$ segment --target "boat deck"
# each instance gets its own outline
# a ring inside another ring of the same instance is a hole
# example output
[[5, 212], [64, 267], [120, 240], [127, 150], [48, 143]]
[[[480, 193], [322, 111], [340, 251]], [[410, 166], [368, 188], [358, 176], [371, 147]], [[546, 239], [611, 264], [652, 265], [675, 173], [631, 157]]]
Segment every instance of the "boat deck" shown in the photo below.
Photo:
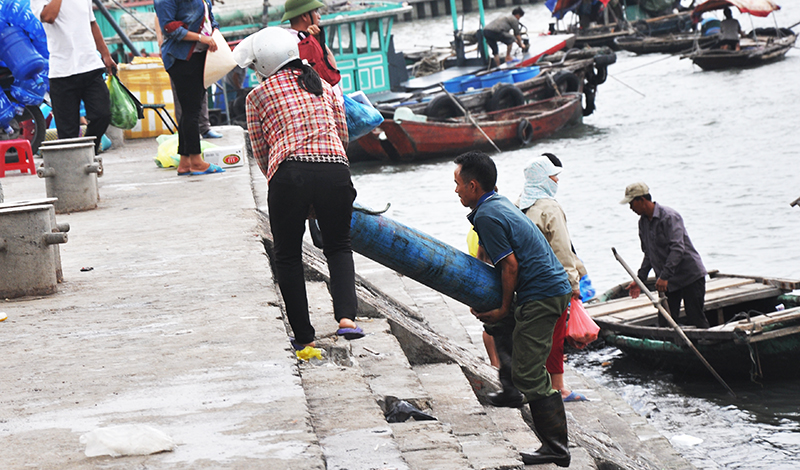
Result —
[[[717, 310], [721, 312], [723, 307], [748, 301], [764, 299], [777, 296], [783, 292], [780, 288], [764, 283], [752, 278], [730, 277], [716, 277], [709, 280], [706, 285], [706, 301], [705, 308], [706, 312]], [[601, 319], [605, 322], [633, 325], [641, 325], [652, 324], [658, 312], [656, 308], [644, 293], [636, 299], [627, 297], [593, 305], [587, 305], [587, 311], [594, 319]]]

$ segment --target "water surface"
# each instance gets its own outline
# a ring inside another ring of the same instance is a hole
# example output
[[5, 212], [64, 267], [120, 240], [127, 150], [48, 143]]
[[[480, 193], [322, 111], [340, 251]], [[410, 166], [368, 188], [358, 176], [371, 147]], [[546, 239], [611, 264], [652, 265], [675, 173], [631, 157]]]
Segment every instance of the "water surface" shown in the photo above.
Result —
[[[626, 273], [611, 255], [613, 246], [634, 269], [641, 261], [636, 215], [620, 203], [626, 185], [636, 181], [647, 182], [655, 201], [681, 212], [690, 235], [707, 268], [734, 273], [800, 279], [800, 208], [788, 204], [800, 196], [800, 87], [800, 50], [791, 50], [785, 60], [758, 69], [704, 72], [689, 61], [670, 56], [618, 54], [618, 62], [609, 68], [609, 80], [598, 88], [596, 112], [576, 126], [526, 148], [493, 155], [499, 171], [498, 190], [513, 200], [521, 191], [525, 162], [543, 152], [553, 152], [565, 163], [557, 196], [566, 213], [573, 242], [599, 292], [626, 280]], [[571, 364], [622, 395], [639, 412], [644, 415], [699, 469], [797, 469], [800, 452], [800, 381], [780, 381], [763, 384], [735, 383], [738, 399], [730, 399], [715, 381], [695, 381], [642, 369], [611, 347], [571, 356]], [[466, 250], [467, 212], [454, 193], [453, 166], [450, 157], [437, 161], [403, 165], [357, 164], [352, 167], [360, 204], [377, 208], [392, 203], [388, 216], [430, 234], [458, 248]], [[394, 25], [395, 45], [401, 51], [404, 45], [445, 45], [452, 37], [452, 19], [438, 18]], [[527, 6], [522, 22], [532, 31], [547, 29], [548, 13], [542, 5]], [[787, 4], [777, 17], [782, 26], [800, 21], [800, 5]], [[771, 19], [754, 19], [754, 26], [773, 26]], [[477, 24], [477, 15], [468, 15], [465, 24]], [[497, 10], [486, 13], [489, 20], [506, 10]], [[750, 28], [750, 20], [740, 19], [745, 30]]]

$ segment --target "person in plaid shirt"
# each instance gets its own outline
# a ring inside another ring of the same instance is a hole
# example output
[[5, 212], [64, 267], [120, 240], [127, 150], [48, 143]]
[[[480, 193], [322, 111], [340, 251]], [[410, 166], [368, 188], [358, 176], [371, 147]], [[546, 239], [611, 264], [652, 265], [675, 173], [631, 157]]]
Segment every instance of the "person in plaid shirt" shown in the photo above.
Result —
[[315, 330], [310, 323], [302, 263], [302, 243], [306, 218], [313, 212], [318, 221], [331, 278], [330, 286], [335, 318], [339, 323], [338, 335], [351, 340], [365, 335], [354, 321], [357, 305], [350, 234], [351, 208], [357, 192], [352, 183], [344, 142], [348, 142], [348, 132], [343, 107], [336, 98], [330, 85], [322, 80], [314, 70], [300, 60], [296, 39], [286, 29], [271, 27], [254, 34], [237, 46], [235, 56], [241, 67], [252, 65], [266, 79], [248, 95], [246, 101], [247, 124], [254, 157], [268, 181], [268, 210], [275, 247], [275, 268], [279, 287], [285, 302], [286, 313], [295, 336], [293, 344], [296, 349], [314, 345]]

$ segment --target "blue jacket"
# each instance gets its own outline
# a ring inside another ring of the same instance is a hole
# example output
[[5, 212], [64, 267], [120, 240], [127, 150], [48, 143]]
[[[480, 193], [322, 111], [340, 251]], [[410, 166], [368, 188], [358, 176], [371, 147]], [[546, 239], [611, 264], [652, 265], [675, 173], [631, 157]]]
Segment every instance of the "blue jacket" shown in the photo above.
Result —
[[204, 0], [155, 0], [154, 5], [163, 37], [161, 48], [162, 59], [165, 69], [170, 69], [176, 60], [189, 60], [197, 42], [182, 40], [188, 32], [200, 32], [204, 19], [204, 11], [203, 2], [206, 2], [211, 23], [213, 29], [218, 29], [219, 25], [214, 18], [210, 1]]

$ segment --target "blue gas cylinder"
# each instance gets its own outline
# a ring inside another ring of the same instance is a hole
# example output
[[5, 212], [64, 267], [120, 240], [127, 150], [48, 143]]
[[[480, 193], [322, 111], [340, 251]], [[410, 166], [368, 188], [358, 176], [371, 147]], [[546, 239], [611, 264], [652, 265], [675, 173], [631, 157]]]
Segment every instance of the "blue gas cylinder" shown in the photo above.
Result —
[[0, 90], [0, 132], [2, 132], [2, 129], [6, 129], [14, 118], [16, 114], [16, 107], [8, 98], [5, 93]]
[[353, 210], [351, 225], [351, 242], [353, 250], [375, 261], [482, 312], [500, 307], [502, 303], [502, 288], [499, 271], [467, 254], [426, 234], [383, 216], [366, 212], [357, 206]]
[[39, 106], [43, 101], [47, 90], [45, 82], [41, 76], [37, 76], [32, 79], [26, 80], [15, 80], [11, 87], [11, 96], [21, 104], [28, 106]]
[[0, 31], [0, 58], [11, 71], [15, 78], [21, 80], [31, 79], [46, 69], [47, 65], [47, 60], [42, 57], [34, 48], [30, 39], [20, 27], [16, 26], [9, 26]]

